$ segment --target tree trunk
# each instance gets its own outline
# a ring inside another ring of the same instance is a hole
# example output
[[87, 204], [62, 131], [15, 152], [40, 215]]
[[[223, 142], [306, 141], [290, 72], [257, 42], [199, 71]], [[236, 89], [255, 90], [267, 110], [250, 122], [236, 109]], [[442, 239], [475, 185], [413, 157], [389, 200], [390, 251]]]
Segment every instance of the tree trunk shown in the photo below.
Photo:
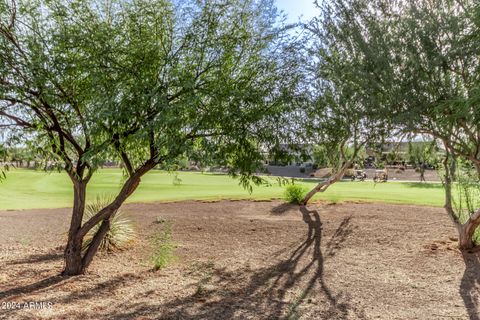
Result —
[[423, 164], [420, 167], [420, 182], [424, 182], [426, 181], [425, 178], [425, 168]]
[[[110, 221], [123, 203], [137, 188], [143, 175], [155, 166], [156, 162], [152, 160], [146, 163], [133, 174], [124, 184], [114, 201], [101, 210], [82, 225], [83, 216], [85, 207], [86, 191], [87, 182], [78, 180], [72, 178], [74, 185], [74, 204], [68, 240], [64, 255], [65, 257], [65, 267], [62, 274], [68, 276], [79, 275], [85, 273], [105, 236], [110, 228]], [[94, 236], [90, 245], [86, 251], [82, 254], [82, 246], [85, 235], [98, 223], [102, 223], [99, 229]]]
[[478, 209], [464, 224], [459, 227], [459, 248], [462, 250], [471, 250], [474, 246], [473, 239], [472, 239], [475, 231], [480, 224], [480, 209]]
[[99, 229], [94, 236], [82, 260], [83, 273], [88, 267], [89, 267], [92, 261], [100, 246], [110, 228], [110, 221], [113, 217], [115, 213], [113, 213], [108, 219], [104, 220], [103, 221]]
[[347, 169], [351, 166], [352, 162], [353, 161], [347, 161], [341, 168], [338, 172], [333, 175], [326, 181], [320, 183], [316, 186], [309, 192], [307, 194], [302, 201], [303, 206], [308, 204], [308, 203], [315, 194], [319, 192], [323, 192], [327, 190], [329, 186], [342, 179]]
[[86, 182], [82, 181], [74, 180], [74, 202], [70, 228], [69, 230], [67, 244], [64, 253], [65, 266], [62, 274], [68, 276], [78, 275], [84, 272], [82, 265], [82, 242], [83, 238], [79, 239], [78, 234], [82, 224], [82, 221], [85, 208], [86, 192]]

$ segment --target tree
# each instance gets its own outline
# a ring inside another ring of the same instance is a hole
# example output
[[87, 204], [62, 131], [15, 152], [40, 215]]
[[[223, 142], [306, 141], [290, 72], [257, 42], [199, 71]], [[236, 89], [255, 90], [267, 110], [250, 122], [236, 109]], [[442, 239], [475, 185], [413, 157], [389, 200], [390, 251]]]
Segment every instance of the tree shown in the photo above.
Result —
[[[216, 154], [245, 187], [260, 181], [255, 172], [263, 156], [257, 147], [261, 142], [271, 140], [275, 133], [268, 125], [289, 102], [299, 78], [294, 59], [287, 59], [293, 52], [288, 45], [287, 29], [278, 27], [278, 15], [271, 1], [251, 0], [192, 1], [172, 2], [165, 0], [111, 1], [57, 0], [40, 3], [26, 0], [19, 3], [0, 1], [0, 115], [8, 125], [19, 128], [38, 144], [49, 148], [52, 161], [62, 166], [72, 181], [74, 194], [73, 208], [65, 253], [64, 275], [77, 275], [86, 271], [110, 225], [110, 221], [124, 201], [137, 189], [143, 175], [156, 166], [175, 161], [199, 146], [210, 154]], [[104, 159], [114, 154], [125, 168], [126, 178], [114, 200], [83, 224], [87, 186], [92, 176]], [[101, 224], [86, 250], [82, 251], [83, 238], [96, 224]]]
[[452, 170], [453, 158], [470, 162], [477, 172], [477, 182], [480, 177], [480, 110], [479, 106], [480, 96], [479, 78], [480, 62], [478, 58], [480, 51], [479, 35], [480, 31], [480, 4], [474, 0], [456, 1], [440, 0], [433, 5], [432, 1], [424, 0], [402, 4], [402, 16], [398, 19], [395, 30], [390, 36], [394, 39], [392, 49], [397, 60], [396, 87], [398, 102], [394, 107], [398, 123], [402, 125], [406, 130], [428, 135], [443, 142], [447, 153], [444, 163], [446, 202], [444, 207], [459, 231], [459, 245], [461, 249], [469, 249], [473, 247], [472, 237], [480, 222], [480, 209], [470, 213], [469, 219], [460, 220], [461, 212], [456, 212], [452, 203], [452, 191], [453, 177], [456, 170]]
[[[425, 134], [440, 141], [445, 145], [446, 155], [444, 162], [446, 202], [445, 209], [459, 230], [459, 245], [461, 249], [473, 248], [472, 235], [480, 224], [480, 208], [474, 212], [464, 221], [459, 220], [460, 213], [455, 211], [452, 205], [452, 185], [453, 181], [452, 158], [469, 161], [477, 172], [477, 178], [480, 177], [480, 110], [478, 106], [480, 99], [479, 75], [480, 31], [480, 4], [475, 0], [454, 1], [446, 0], [394, 1], [382, 0], [371, 3], [360, 0], [339, 1], [342, 7], [356, 8], [351, 14], [353, 23], [359, 23], [369, 29], [360, 36], [351, 38], [352, 46], [357, 47], [357, 55], [365, 55], [373, 51], [369, 46], [365, 46], [367, 37], [369, 44], [378, 40], [385, 44], [385, 50], [378, 59], [369, 64], [367, 60], [361, 65], [370, 72], [370, 76], [380, 81], [385, 99], [385, 106], [390, 108], [389, 116], [403, 133]], [[382, 34], [370, 31], [382, 28]], [[391, 76], [385, 78], [385, 66]]]
[[330, 160], [334, 172], [329, 179], [320, 183], [307, 194], [303, 200], [304, 205], [318, 192], [325, 192], [328, 187], [342, 178], [348, 168], [352, 166], [360, 151], [369, 143], [381, 140], [390, 133], [388, 108], [390, 97], [383, 94], [386, 90], [385, 85], [391, 83], [392, 66], [385, 57], [388, 53], [388, 42], [381, 36], [389, 27], [381, 24], [369, 24], [364, 22], [376, 19], [375, 7], [367, 1], [338, 1], [324, 2], [321, 7], [322, 15], [310, 23], [306, 28], [313, 34], [315, 45], [310, 49], [314, 57], [313, 66], [315, 82], [312, 86], [314, 91], [314, 97], [305, 117], [308, 119], [306, 125], [309, 139], [318, 142], [331, 153]]

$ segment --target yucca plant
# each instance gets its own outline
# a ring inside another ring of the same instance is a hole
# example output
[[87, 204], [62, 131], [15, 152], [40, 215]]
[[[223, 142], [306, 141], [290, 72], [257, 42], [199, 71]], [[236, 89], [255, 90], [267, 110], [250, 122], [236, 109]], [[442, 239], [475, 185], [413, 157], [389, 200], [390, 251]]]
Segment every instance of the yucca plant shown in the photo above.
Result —
[[[122, 211], [119, 210], [112, 216], [109, 230], [99, 246], [99, 250], [109, 252], [124, 249], [136, 239], [136, 234], [133, 223], [130, 219], [126, 218]], [[84, 222], [87, 221], [96, 214], [103, 208], [113, 201], [113, 198], [108, 196], [97, 196], [94, 201], [86, 205], [84, 216], [83, 218]], [[88, 232], [84, 239], [82, 249], [85, 250], [89, 247], [94, 236], [102, 223], [100, 222]]]

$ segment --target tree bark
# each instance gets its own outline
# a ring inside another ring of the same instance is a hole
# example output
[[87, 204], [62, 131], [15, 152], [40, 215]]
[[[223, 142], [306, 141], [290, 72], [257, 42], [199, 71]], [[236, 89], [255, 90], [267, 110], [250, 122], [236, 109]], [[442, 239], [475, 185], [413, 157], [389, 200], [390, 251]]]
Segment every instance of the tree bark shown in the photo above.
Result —
[[443, 162], [445, 173], [445, 179], [444, 183], [445, 191], [445, 205], [444, 207], [452, 221], [457, 228], [459, 235], [458, 245], [460, 250], [464, 251], [472, 249], [474, 247], [473, 238], [472, 240], [475, 231], [480, 224], [480, 208], [472, 215], [469, 218], [465, 223], [461, 224], [454, 210], [452, 203], [452, 184], [454, 180], [456, 167], [456, 160], [447, 148], [447, 153]]
[[347, 161], [340, 169], [340, 170], [325, 181], [318, 184], [309, 192], [307, 194], [302, 201], [303, 206], [308, 204], [308, 203], [315, 194], [319, 192], [325, 192], [328, 188], [331, 185], [343, 178], [344, 175], [347, 169], [351, 166], [353, 162], [351, 161]]
[[101, 243], [104, 239], [106, 235], [110, 228], [110, 220], [115, 213], [107, 219], [103, 220], [103, 221], [99, 229], [94, 236], [91, 243], [82, 259], [82, 273], [84, 273], [91, 263]]
[[85, 207], [86, 193], [86, 189], [87, 183], [83, 181], [73, 180], [74, 190], [74, 202], [70, 228], [69, 230], [67, 244], [64, 253], [65, 266], [62, 274], [68, 276], [78, 275], [82, 273], [82, 242], [83, 238], [78, 238], [78, 232], [81, 227]]
[[475, 231], [480, 224], [480, 208], [459, 228], [459, 248], [462, 250], [471, 250], [474, 246], [473, 239], [472, 239]]
[[[137, 188], [143, 175], [150, 170], [157, 164], [152, 158], [131, 175], [124, 184], [116, 198], [108, 205], [101, 210], [82, 225], [82, 222], [85, 208], [86, 192], [86, 188], [88, 180], [77, 179], [75, 174], [70, 175], [74, 185], [74, 203], [71, 222], [67, 244], [64, 254], [65, 262], [65, 267], [61, 275], [71, 276], [84, 274], [91, 263], [100, 245], [110, 228], [110, 221], [124, 202]], [[91, 243], [86, 252], [82, 252], [82, 246], [85, 235], [98, 223], [102, 224], [94, 236]]]

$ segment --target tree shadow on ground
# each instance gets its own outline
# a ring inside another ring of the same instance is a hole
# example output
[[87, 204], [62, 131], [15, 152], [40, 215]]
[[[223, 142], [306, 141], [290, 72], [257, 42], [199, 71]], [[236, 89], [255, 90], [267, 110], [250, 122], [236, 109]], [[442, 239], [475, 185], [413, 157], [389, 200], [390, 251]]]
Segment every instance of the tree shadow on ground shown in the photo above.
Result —
[[270, 212], [274, 215], [281, 215], [292, 209], [298, 208], [299, 206], [295, 204], [286, 203], [282, 203], [272, 208]]
[[465, 270], [461, 281], [460, 290], [461, 295], [470, 320], [480, 320], [480, 252], [474, 253], [463, 253], [463, 257], [465, 264]]
[[197, 284], [195, 292], [189, 296], [176, 298], [159, 305], [135, 305], [128, 311], [112, 316], [116, 319], [129, 319], [154, 314], [159, 319], [238, 319], [242, 318], [271, 319], [297, 319], [303, 316], [310, 319], [345, 319], [353, 315], [360, 319], [365, 318], [363, 311], [350, 304], [350, 297], [342, 292], [333, 292], [326, 282], [324, 275], [324, 260], [334, 255], [340, 249], [352, 230], [351, 217], [345, 218], [325, 246], [325, 254], [321, 250], [322, 232], [322, 225], [318, 211], [310, 211], [303, 207], [299, 207], [303, 220], [308, 228], [305, 240], [288, 252], [283, 259], [273, 259], [267, 256], [267, 261], [275, 260], [275, 263], [252, 271], [248, 266], [239, 270], [229, 271], [224, 268], [216, 269], [212, 266], [203, 271], [204, 275]]
[[33, 254], [25, 258], [9, 261], [5, 264], [8, 265], [16, 265], [25, 264], [30, 265], [35, 263], [46, 262], [50, 262], [62, 259], [63, 257], [63, 252], [59, 251], [60, 252], [53, 252], [41, 254]]
[[[119, 300], [115, 310], [103, 315], [110, 319], [139, 319], [143, 317], [161, 319], [241, 319], [245, 318], [266, 319], [344, 319], [351, 317], [360, 319], [365, 318], [363, 311], [351, 303], [351, 299], [347, 293], [333, 290], [334, 283], [329, 285], [325, 279], [324, 262], [342, 249], [353, 229], [351, 216], [344, 218], [331, 237], [322, 239], [322, 223], [318, 212], [297, 206], [305, 224], [306, 235], [302, 237], [292, 246], [266, 257], [264, 266], [252, 270], [247, 264], [239, 269], [218, 268], [212, 263], [197, 264], [190, 277], [198, 282], [192, 286], [191, 295], [175, 297], [175, 292], [171, 292], [172, 298], [162, 302], [149, 299], [149, 302], [137, 302]], [[104, 281], [91, 283], [54, 300], [55, 304], [79, 303], [97, 297], [114, 294], [149, 277], [144, 274], [122, 274]], [[29, 285], [15, 288], [0, 293], [0, 298], [7, 298], [50, 290], [76, 279], [53, 276]], [[78, 318], [80, 314], [86, 318], [100, 317], [100, 312], [86, 309], [81, 311], [67, 311], [63, 316], [67, 318]], [[155, 295], [154, 289], [139, 294], [146, 296]], [[15, 310], [11, 310], [10, 316], [17, 315]], [[42, 262], [48, 259], [39, 258]]]
[[40, 291], [44, 289], [51, 289], [55, 285], [65, 281], [69, 278], [58, 275], [46, 278], [34, 283], [18, 287], [16, 287], [0, 292], [0, 298], [8, 298], [19, 295], [25, 295]]

